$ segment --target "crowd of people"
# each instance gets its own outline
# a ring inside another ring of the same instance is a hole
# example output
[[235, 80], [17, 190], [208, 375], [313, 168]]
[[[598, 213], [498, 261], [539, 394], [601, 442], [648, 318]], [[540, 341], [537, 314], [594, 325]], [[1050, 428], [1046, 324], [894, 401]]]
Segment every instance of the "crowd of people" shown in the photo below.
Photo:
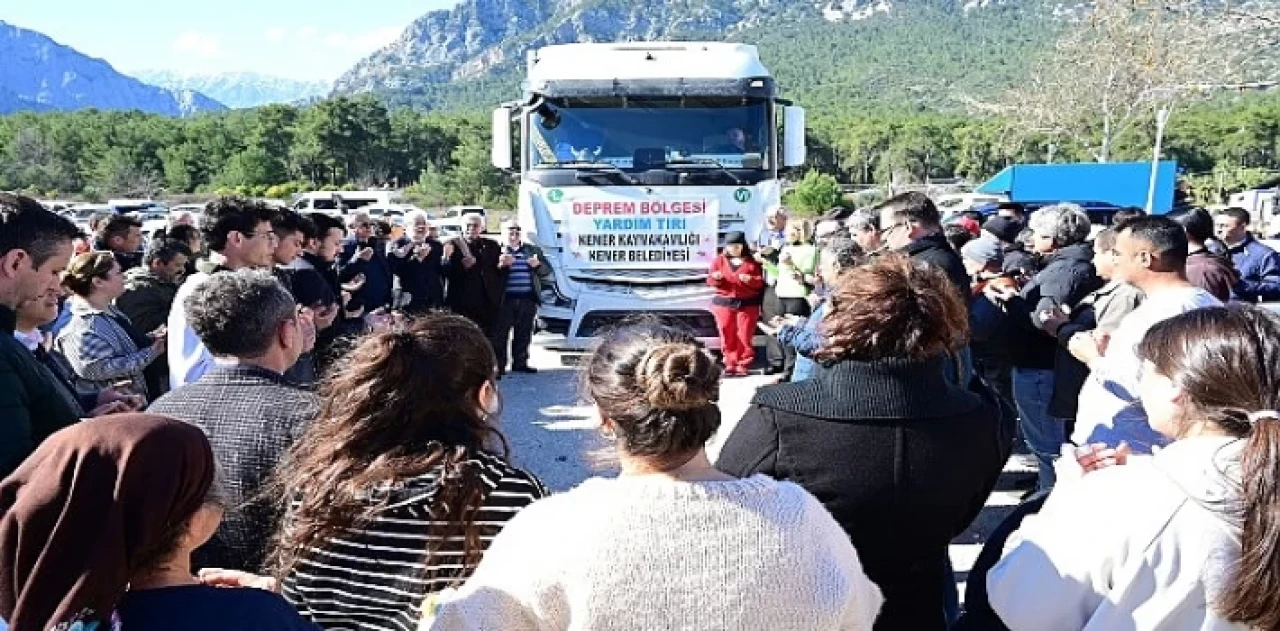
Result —
[[[54, 629], [896, 629], [1280, 628], [1280, 316], [1256, 305], [1280, 279], [1278, 256], [1247, 234], [1247, 215], [1189, 209], [1168, 217], [1129, 213], [1095, 236], [1085, 211], [1069, 204], [945, 223], [928, 197], [908, 192], [873, 208], [829, 215], [815, 225], [775, 208], [759, 239], [732, 232], [708, 274], [723, 353], [718, 359], [685, 330], [645, 317], [607, 331], [582, 369], [583, 389], [621, 470], [554, 496], [533, 474], [513, 465], [501, 427], [503, 373], [528, 371], [528, 342], [547, 261], [511, 222], [496, 240], [483, 237], [483, 217], [469, 218], [464, 238], [440, 241], [425, 215], [407, 217], [405, 238], [386, 239], [365, 215], [304, 217], [233, 197], [209, 204], [195, 233], [179, 223], [138, 256], [133, 224], [107, 221], [90, 250], [76, 253], [80, 230], [26, 198], [0, 193], [0, 617], [15, 631]], [[1019, 439], [1038, 467], [1037, 488], [992, 537], [969, 578], [962, 615], [947, 545], [976, 519]], [[759, 388], [713, 460], [706, 446], [721, 428], [720, 380], [753, 370], [755, 330], [770, 334], [764, 370], [782, 381]]]

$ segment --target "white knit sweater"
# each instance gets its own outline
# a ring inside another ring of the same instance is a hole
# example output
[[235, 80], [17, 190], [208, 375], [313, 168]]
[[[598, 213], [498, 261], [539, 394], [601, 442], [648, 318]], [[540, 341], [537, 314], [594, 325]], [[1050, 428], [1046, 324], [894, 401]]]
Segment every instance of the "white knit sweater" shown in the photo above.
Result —
[[883, 601], [880, 590], [868, 579], [846, 534], [818, 501], [797, 485], [757, 476], [739, 481], [686, 483], [647, 477], [589, 480], [571, 492], [541, 500], [522, 510], [495, 539], [473, 577], [439, 611], [432, 630], [634, 630], [716, 629], [757, 631], [871, 629]]

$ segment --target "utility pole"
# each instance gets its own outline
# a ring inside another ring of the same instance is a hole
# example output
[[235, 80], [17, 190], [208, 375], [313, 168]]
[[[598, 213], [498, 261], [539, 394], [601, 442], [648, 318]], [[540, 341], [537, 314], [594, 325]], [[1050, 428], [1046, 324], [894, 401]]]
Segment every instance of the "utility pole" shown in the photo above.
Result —
[[1157, 184], [1163, 137], [1172, 104], [1165, 104], [1160, 107], [1156, 114], [1156, 133], [1150, 172], [1149, 186], [1145, 211], [1148, 215], [1153, 214], [1154, 200]]

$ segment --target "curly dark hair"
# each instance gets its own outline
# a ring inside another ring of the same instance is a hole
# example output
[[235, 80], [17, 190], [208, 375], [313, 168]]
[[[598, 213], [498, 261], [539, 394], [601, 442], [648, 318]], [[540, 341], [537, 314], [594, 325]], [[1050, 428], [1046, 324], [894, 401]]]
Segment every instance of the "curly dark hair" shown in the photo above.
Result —
[[[319, 416], [292, 446], [263, 497], [293, 497], [294, 507], [277, 535], [272, 556], [273, 571], [282, 579], [313, 548], [322, 548], [330, 537], [366, 522], [373, 514], [368, 500], [370, 489], [440, 469], [440, 484], [431, 509], [439, 530], [429, 534], [441, 542], [460, 535], [465, 543], [462, 567], [473, 570], [483, 551], [481, 537], [496, 534], [497, 527], [474, 521], [488, 490], [480, 474], [468, 464], [475, 451], [508, 453], [508, 445], [489, 414], [477, 409], [481, 389], [495, 378], [497, 364], [490, 342], [474, 323], [458, 315], [435, 312], [418, 317], [404, 330], [370, 335], [345, 357], [323, 382], [320, 392], [323, 405]], [[422, 551], [428, 565], [438, 550], [427, 549]]]
[[214, 274], [201, 284], [184, 300], [183, 307], [190, 325], [213, 356], [247, 358], [261, 357], [271, 348], [274, 337], [281, 323], [296, 316], [296, 305], [293, 298], [276, 277], [269, 272], [261, 270], [242, 269]]
[[221, 252], [226, 248], [230, 232], [239, 232], [246, 235], [251, 235], [260, 223], [273, 221], [277, 212], [262, 202], [240, 197], [219, 197], [208, 203], [199, 218], [200, 227], [209, 249], [216, 252]]
[[829, 309], [819, 326], [827, 342], [814, 355], [814, 359], [827, 365], [849, 360], [869, 362], [889, 358], [924, 359], [959, 350], [968, 342], [969, 330], [967, 309], [960, 295], [939, 268], [892, 253], [842, 273], [833, 285], [829, 298]]

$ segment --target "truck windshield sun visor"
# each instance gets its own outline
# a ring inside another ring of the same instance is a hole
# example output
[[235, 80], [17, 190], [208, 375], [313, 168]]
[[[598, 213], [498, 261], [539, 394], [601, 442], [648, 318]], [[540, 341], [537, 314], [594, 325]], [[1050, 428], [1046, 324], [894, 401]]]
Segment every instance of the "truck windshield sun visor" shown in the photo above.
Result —
[[549, 99], [564, 98], [639, 97], [740, 97], [758, 99], [772, 99], [776, 96], [774, 79], [767, 77], [743, 78], [689, 79], [637, 79], [624, 81], [616, 80], [548, 80], [533, 88], [536, 93]]

